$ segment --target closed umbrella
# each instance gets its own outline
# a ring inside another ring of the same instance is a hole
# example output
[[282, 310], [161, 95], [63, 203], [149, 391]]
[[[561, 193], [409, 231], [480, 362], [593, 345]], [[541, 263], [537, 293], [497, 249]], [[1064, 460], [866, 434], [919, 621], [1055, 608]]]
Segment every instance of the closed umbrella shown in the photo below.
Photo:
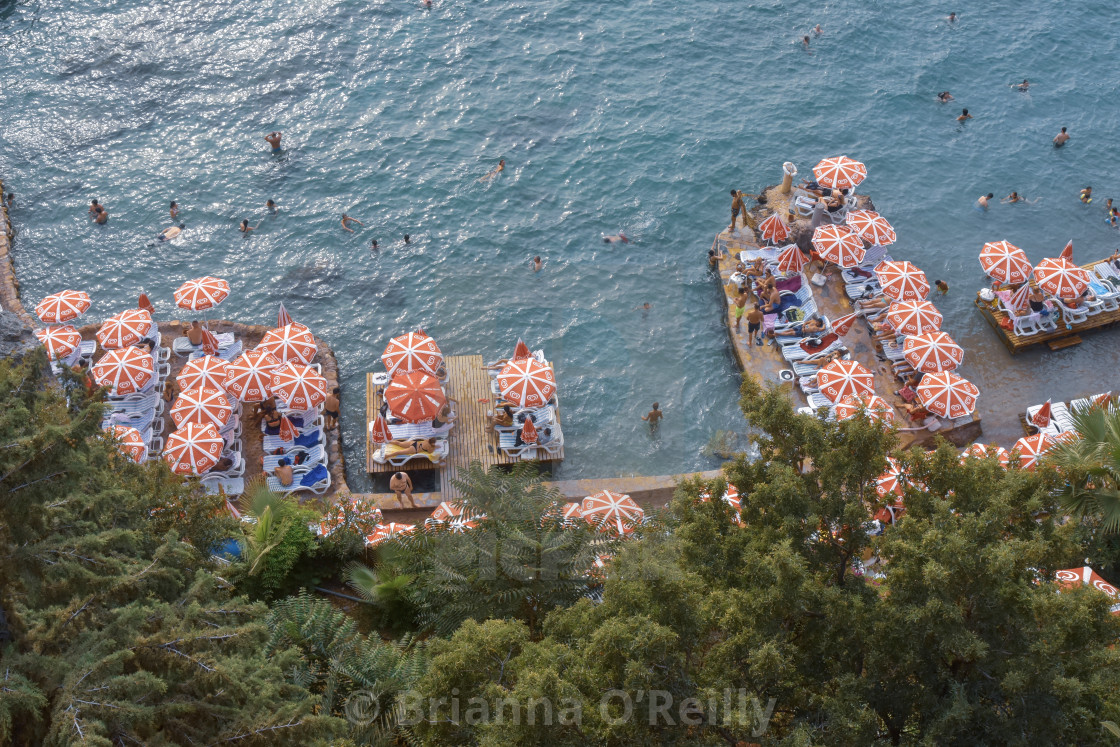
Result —
[[1030, 275], [1033, 268], [1023, 250], [1005, 240], [984, 244], [978, 257], [984, 273], [1001, 283], [1014, 284], [1024, 283]]
[[925, 374], [917, 389], [917, 395], [924, 407], [930, 412], [943, 417], [956, 418], [971, 414], [975, 409], [979, 391], [975, 385], [951, 371]]
[[145, 388], [155, 377], [155, 366], [153, 356], [133, 346], [109, 351], [92, 367], [92, 374], [96, 383], [109, 388], [112, 395], [117, 396], [135, 393]]
[[224, 447], [224, 442], [217, 429], [211, 424], [187, 423], [184, 427], [174, 432], [168, 437], [163, 456], [174, 473], [182, 475], [196, 475], [206, 472], [216, 465]]
[[877, 246], [886, 246], [894, 243], [897, 237], [895, 231], [888, 221], [877, 212], [869, 210], [852, 210], [847, 214], [845, 222], [854, 232], [870, 244]]
[[905, 335], [916, 335], [936, 331], [940, 329], [943, 319], [942, 315], [930, 301], [901, 301], [891, 303], [887, 315], [887, 320], [896, 331]]
[[277, 327], [280, 328], [293, 324], [293, 322], [282, 301], [279, 306], [277, 321]]
[[399, 373], [422, 371], [434, 375], [444, 360], [443, 355], [438, 346], [432, 338], [421, 331], [408, 333], [392, 339], [387, 346], [382, 356], [382, 361], [391, 377], [395, 377]]
[[294, 425], [291, 419], [284, 414], [281, 418], [278, 437], [285, 442], [292, 442], [300, 435], [298, 430]]
[[1018, 465], [1021, 469], [1030, 470], [1035, 469], [1043, 454], [1053, 447], [1057, 442], [1047, 434], [1040, 433], [1019, 439], [1012, 447], [1012, 454], [1018, 454]]
[[818, 371], [817, 382], [819, 391], [831, 401], [835, 403], [850, 395], [869, 395], [874, 393], [874, 381], [873, 374], [856, 360], [840, 360], [833, 361]]
[[66, 359], [78, 349], [82, 340], [81, 334], [71, 325], [49, 327], [35, 331], [36, 338], [46, 347], [48, 357], [52, 360], [59, 360]]
[[171, 408], [170, 415], [177, 428], [182, 428], [185, 423], [211, 424], [220, 429], [231, 419], [233, 409], [226, 395], [218, 389], [196, 388], [182, 391]]
[[1030, 308], [1029, 298], [1031, 290], [1030, 283], [1024, 282], [1009, 298], [1007, 305], [1011, 310], [1017, 314], [1026, 314]]
[[185, 282], [174, 292], [174, 299], [178, 307], [191, 310], [202, 310], [215, 307], [227, 298], [230, 293], [230, 287], [227, 281], [210, 276], [206, 276]]
[[778, 255], [778, 270], [783, 273], [800, 273], [808, 262], [805, 257], [797, 245], [790, 245]]
[[866, 250], [862, 238], [852, 232], [846, 227], [834, 225], [822, 225], [815, 229], [812, 239], [812, 245], [824, 261], [831, 262], [843, 268], [849, 268], [857, 266], [865, 258]]
[[201, 331], [201, 339], [200, 346], [203, 352], [207, 355], [217, 355], [220, 350], [220, 344], [216, 336], [209, 330], [204, 327]]
[[270, 331], [265, 334], [256, 349], [263, 350], [272, 353], [281, 363], [292, 361], [304, 364], [308, 364], [315, 358], [317, 347], [314, 337], [309, 328], [301, 324], [294, 323]]
[[269, 398], [271, 394], [271, 373], [281, 364], [274, 356], [267, 352], [253, 349], [245, 352], [228, 365], [224, 389], [242, 402], [259, 402]]
[[835, 415], [838, 421], [850, 419], [860, 413], [864, 414], [871, 420], [886, 422], [892, 422], [895, 414], [891, 405], [881, 397], [876, 394], [864, 394], [862, 395], [848, 395], [836, 404]]
[[997, 459], [1001, 467], [1007, 468], [1010, 461], [1010, 453], [1005, 449], [997, 445], [986, 445], [978, 442], [972, 444], [962, 452], [960, 460], [963, 466], [969, 458], [980, 459], [984, 459], [992, 457]]
[[133, 309], [124, 311], [105, 320], [96, 335], [99, 344], [106, 350], [124, 347], [135, 344], [146, 338], [151, 333], [152, 323], [150, 312], [139, 309]]
[[540, 407], [545, 405], [556, 391], [555, 377], [552, 368], [532, 358], [510, 361], [501, 371], [497, 378], [502, 398], [518, 407]]
[[446, 402], [446, 397], [438, 381], [433, 376], [421, 371], [396, 375], [385, 389], [384, 396], [391, 412], [396, 416], [409, 423], [418, 423], [432, 420]]
[[118, 440], [118, 451], [136, 463], [143, 463], [147, 457], [147, 447], [140, 432], [134, 427], [115, 425], [105, 430]]
[[582, 500], [582, 510], [586, 521], [593, 526], [598, 526], [601, 531], [615, 533], [622, 535], [632, 533], [634, 524], [640, 523], [644, 516], [644, 511], [627, 495], [619, 494], [606, 489]]
[[149, 314], [154, 314], [155, 310], [154, 306], [148, 296], [145, 292], [141, 292], [138, 298], [137, 307], [142, 310], [149, 312]]
[[773, 214], [763, 220], [759, 225], [758, 230], [760, 238], [775, 245], [779, 242], [786, 240], [790, 234], [789, 228], [783, 219], [777, 214]]
[[45, 297], [36, 307], [36, 313], [41, 320], [46, 323], [60, 323], [72, 320], [85, 313], [91, 305], [89, 294], [81, 291], [65, 290]]
[[1071, 300], [1079, 297], [1090, 284], [1091, 278], [1086, 270], [1074, 264], [1067, 259], [1060, 257], [1043, 259], [1034, 269], [1034, 275], [1039, 286], [1045, 292], [1064, 300]]
[[1049, 398], [1043, 405], [1030, 419], [1031, 423], [1039, 428], [1045, 428], [1049, 426], [1051, 419], [1052, 404]]
[[520, 438], [523, 444], [536, 444], [538, 439], [537, 430], [533, 421], [532, 418], [526, 417], [520, 433]]
[[1072, 261], [1073, 257], [1073, 244], [1072, 240], [1069, 240], [1063, 249], [1059, 256], [1060, 257]]
[[532, 355], [530, 350], [524, 341], [519, 337], [513, 353], [512, 360], [518, 360], [530, 358]]
[[875, 268], [875, 272], [881, 286], [883, 294], [896, 301], [912, 300], [916, 301], [926, 299], [930, 290], [930, 286], [923, 271], [907, 261], [883, 261]]
[[383, 444], [392, 439], [392, 435], [388, 428], [387, 424], [382, 416], [379, 413], [369, 425], [369, 435], [372, 442], [378, 444]]
[[849, 189], [855, 187], [865, 179], [867, 174], [865, 165], [846, 156], [839, 156], [824, 159], [812, 169], [819, 185], [837, 189]]
[[285, 402], [289, 408], [295, 411], [310, 410], [325, 401], [327, 394], [327, 383], [323, 376], [308, 366], [293, 362], [289, 362], [271, 370], [270, 391]]
[[223, 359], [213, 355], [205, 355], [194, 359], [185, 364], [177, 377], [177, 381], [181, 390], [200, 388], [209, 388], [224, 391], [228, 370], [228, 362]]
[[952, 370], [958, 367], [963, 360], [964, 350], [947, 333], [939, 331], [904, 337], [903, 354], [906, 361], [917, 371], [932, 373]]

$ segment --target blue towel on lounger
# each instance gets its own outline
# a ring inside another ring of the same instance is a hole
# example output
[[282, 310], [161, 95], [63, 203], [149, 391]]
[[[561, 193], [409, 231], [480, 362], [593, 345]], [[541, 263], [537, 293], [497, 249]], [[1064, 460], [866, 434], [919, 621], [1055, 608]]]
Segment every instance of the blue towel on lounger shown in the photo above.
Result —
[[311, 487], [318, 483], [327, 479], [329, 475], [327, 468], [320, 463], [311, 470], [301, 477], [299, 484], [303, 487]]
[[308, 434], [297, 436], [294, 440], [295, 445], [308, 448], [318, 445], [320, 438], [320, 430], [316, 429], [316, 430]]

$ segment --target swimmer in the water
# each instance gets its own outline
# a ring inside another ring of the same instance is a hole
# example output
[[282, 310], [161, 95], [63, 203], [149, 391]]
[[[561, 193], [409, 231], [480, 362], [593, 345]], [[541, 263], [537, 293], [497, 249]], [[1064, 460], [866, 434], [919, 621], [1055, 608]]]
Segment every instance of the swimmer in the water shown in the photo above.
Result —
[[532, 266], [534, 273], [539, 272], [542, 268], [542, 258], [539, 256], [535, 256], [532, 261]]
[[1092, 202], [1092, 186], [1088, 186], [1080, 191], [1080, 199], [1084, 204], [1088, 204]]
[[937, 97], [940, 103], [946, 103], [953, 100], [953, 97], [949, 91], [945, 91], [938, 93]]
[[278, 153], [282, 150], [280, 145], [282, 136], [280, 132], [275, 131], [263, 137], [270, 145], [273, 153]]
[[986, 211], [989, 207], [990, 200], [994, 198], [994, 193], [988, 193], [987, 195], [983, 195], [978, 198], [976, 203], [977, 209], [981, 209]]
[[250, 227], [248, 219], [243, 219], [240, 225], [239, 230], [247, 235], [252, 231], [256, 230], [259, 225]]
[[479, 182], [493, 180], [497, 175], [503, 171], [505, 167], [505, 163], [504, 159], [500, 159], [498, 165], [492, 170], [478, 180]]
[[957, 16], [955, 12], [951, 12], [947, 19], [948, 23], [952, 24], [956, 22], [957, 18]]
[[810, 47], [810, 37], [806, 34], [802, 39], [802, 44], [807, 51]]
[[1029, 79], [1024, 79], [1021, 83], [1015, 84], [1009, 84], [1014, 88], [1020, 91], [1025, 92], [1029, 90]]
[[408, 245], [411, 243], [410, 236], [409, 234], [404, 234], [403, 238], [404, 244]]
[[823, 30], [820, 24], [818, 24], [814, 27], [813, 32], [816, 36], [821, 36], [819, 35], [823, 34]]
[[275, 215], [277, 212], [277, 207], [273, 199], [268, 199], [266, 202], [266, 208], [271, 214]]
[[603, 238], [604, 243], [621, 243], [626, 244], [630, 243], [630, 239], [624, 233], [620, 232], [618, 234], [612, 235], [604, 235]]
[[159, 241], [167, 241], [176, 238], [181, 232], [185, 228], [185, 224], [182, 223], [177, 226], [172, 226], [167, 228], [160, 232], [160, 233], [157, 237]]
[[427, 9], [431, 9], [432, 7], [432, 0], [422, 0], [422, 6]]
[[170, 216], [173, 221], [178, 217], [179, 209], [176, 201], [170, 201]]
[[371, 248], [370, 246], [371, 253], [379, 253], [379, 248], [378, 243], [376, 239], [371, 240]]
[[357, 223], [360, 227], [365, 225], [359, 220], [351, 217], [344, 213], [342, 215], [341, 224], [344, 230], [352, 233], [355, 231], [349, 227], [348, 223]]
[[973, 118], [972, 115], [969, 114], [968, 109], [963, 109], [961, 115], [957, 117], [957, 121], [960, 122]]
[[91, 216], [95, 216], [100, 211], [101, 207], [97, 199], [92, 199], [90, 206], [88, 211]]
[[1053, 143], [1055, 147], [1060, 147], [1064, 145], [1070, 138], [1070, 136], [1067, 132], [1067, 128], [1062, 126], [1060, 133], [1053, 139]]
[[1037, 198], [1033, 201], [1021, 196], [1014, 190], [1010, 195], [1000, 201], [1002, 203], [1011, 204], [1021, 202], [1032, 204], [1036, 203], [1041, 198]]
[[109, 215], [102, 205], [98, 205], [94, 215], [94, 219], [95, 223], [104, 225], [107, 222]]

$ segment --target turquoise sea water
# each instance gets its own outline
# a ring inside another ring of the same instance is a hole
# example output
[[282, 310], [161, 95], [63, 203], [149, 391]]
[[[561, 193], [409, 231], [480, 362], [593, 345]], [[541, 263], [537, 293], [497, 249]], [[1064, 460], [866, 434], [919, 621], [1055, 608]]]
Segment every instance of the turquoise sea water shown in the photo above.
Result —
[[[97, 320], [128, 306], [146, 289], [163, 317], [175, 315], [170, 295], [183, 280], [207, 273], [229, 278], [235, 291], [220, 316], [271, 324], [279, 301], [335, 347], [343, 373], [345, 438], [352, 482], [363, 487], [364, 380], [391, 335], [422, 325], [449, 354], [506, 355], [520, 335], [558, 363], [568, 459], [557, 471], [562, 478], [672, 472], [715, 465], [698, 451], [715, 430], [744, 428], [736, 407], [737, 378], [719, 316], [720, 292], [705, 268], [704, 253], [729, 217], [727, 190], [775, 183], [785, 159], [806, 173], [821, 157], [845, 153], [868, 164], [867, 191], [900, 234], [894, 252], [950, 283], [945, 329], [967, 347], [963, 373], [980, 385], [986, 436], [1010, 444], [1022, 404], [1116, 388], [1120, 333], [1104, 332], [1065, 352], [1009, 357], [969, 303], [983, 279], [975, 257], [984, 241], [1007, 238], [1037, 259], [1057, 253], [1070, 237], [1082, 262], [1114, 251], [1120, 236], [1104, 224], [1104, 199], [1120, 195], [1116, 130], [1120, 68], [1112, 7], [1102, 2], [914, 6], [841, 0], [793, 8], [789, 2], [436, 2], [429, 12], [414, 2], [109, 2], [85, 5], [57, 2], [0, 2], [0, 175], [17, 194], [15, 259], [26, 302], [68, 286], [90, 290]], [[188, 229], [170, 246], [150, 247], [174, 198]], [[978, 194], [1014, 190], [1040, 202], [973, 210]], [[659, 399], [668, 416], [655, 439], [637, 418]], [[90, 226], [85, 207], [96, 196], [112, 214], [108, 226]], [[286, 152], [270, 156], [262, 135], [282, 130]], [[825, 30], [806, 53], [797, 40], [818, 22]], [[338, 227], [344, 210], [366, 223], [355, 235]], [[623, 230], [637, 241], [605, 246], [599, 236]], [[490, 184], [477, 182], [501, 157], [508, 169]], [[1073, 140], [1058, 151], [1049, 142], [1064, 124]], [[242, 217], [261, 227], [247, 240], [235, 228]], [[1087, 183], [1098, 197], [1090, 207], [1076, 199]], [[961, 126], [953, 120], [963, 105], [976, 117]], [[941, 106], [934, 95], [947, 88], [957, 100]], [[1033, 83], [1027, 94], [1008, 86], [1026, 77]], [[528, 267], [536, 253], [545, 259], [542, 273]], [[270, 197], [281, 207], [276, 217], [263, 210]]]

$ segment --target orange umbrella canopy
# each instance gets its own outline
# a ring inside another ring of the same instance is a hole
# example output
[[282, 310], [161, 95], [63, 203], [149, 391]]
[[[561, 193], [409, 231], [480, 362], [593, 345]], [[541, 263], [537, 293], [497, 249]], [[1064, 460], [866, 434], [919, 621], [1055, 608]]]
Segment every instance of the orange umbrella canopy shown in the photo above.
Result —
[[[1113, 585], [1109, 583], [1089, 566], [1084, 566], [1080, 568], [1063, 569], [1055, 572], [1055, 581], [1062, 589], [1071, 589], [1083, 586], [1089, 586], [1108, 595], [1114, 603], [1120, 601], [1120, 591]], [[1110, 609], [1114, 615], [1120, 612], [1116, 604]]]
[[886, 498], [890, 496], [902, 497], [904, 494], [903, 486], [905, 482], [904, 473], [898, 461], [888, 456], [887, 460], [888, 464], [887, 468], [876, 480], [876, 493], [881, 498]]
[[904, 337], [903, 354], [906, 360], [915, 370], [928, 373], [952, 370], [958, 367], [963, 360], [964, 350], [949, 335], [941, 331], [937, 331], [924, 334]]
[[187, 423], [184, 427], [174, 432], [168, 437], [163, 456], [175, 473], [180, 475], [199, 474], [207, 471], [218, 463], [225, 442], [212, 424]]
[[293, 410], [307, 410], [316, 407], [327, 398], [327, 382], [318, 372], [308, 366], [293, 362], [289, 362], [273, 370], [271, 374], [270, 387], [271, 391], [288, 405]]
[[758, 229], [760, 238], [771, 243], [775, 243], [786, 240], [790, 234], [788, 226], [782, 218], [777, 214], [772, 214], [760, 223]]
[[584, 499], [581, 506], [585, 520], [592, 525], [599, 526], [602, 531], [612, 532], [620, 535], [632, 533], [634, 524], [640, 523], [644, 516], [644, 512], [629, 496], [605, 490]]
[[422, 371], [396, 375], [385, 389], [384, 396], [391, 412], [406, 422], [415, 423], [432, 420], [446, 402], [446, 397], [438, 381], [431, 375]]
[[1044, 291], [1063, 300], [1071, 300], [1078, 297], [1090, 285], [1091, 277], [1086, 270], [1074, 264], [1067, 259], [1060, 257], [1043, 259], [1034, 269], [1034, 274], [1039, 287]]
[[960, 459], [962, 466], [969, 459], [982, 459], [993, 457], [997, 459], [1001, 467], [1007, 468], [1010, 461], [1010, 453], [1002, 447], [997, 445], [986, 445], [978, 442], [972, 444], [962, 452]]
[[540, 407], [545, 405], [556, 391], [555, 377], [551, 368], [533, 358], [511, 360], [500, 372], [497, 379], [503, 399], [518, 407]]
[[821, 258], [828, 262], [836, 264], [843, 268], [855, 267], [864, 259], [866, 252], [862, 238], [850, 231], [847, 227], [834, 225], [816, 227], [812, 239], [812, 244]]
[[836, 405], [835, 413], [838, 421], [847, 420], [862, 412], [871, 420], [889, 422], [893, 421], [894, 411], [890, 404], [881, 397], [875, 394], [848, 395]]
[[785, 273], [800, 273], [807, 263], [805, 256], [796, 245], [790, 245], [778, 255], [778, 271]]
[[840, 189], [849, 189], [858, 185], [866, 178], [867, 173], [865, 165], [846, 156], [839, 156], [824, 159], [815, 166], [813, 170], [817, 183], [823, 186]]
[[875, 272], [885, 295], [896, 301], [925, 299], [929, 292], [930, 286], [924, 272], [908, 261], [883, 261], [875, 268]]
[[943, 417], [956, 418], [971, 414], [975, 409], [979, 391], [976, 386], [967, 380], [950, 371], [926, 374], [917, 388], [917, 395], [924, 407], [930, 412]]
[[91, 304], [89, 295], [83, 291], [65, 290], [45, 297], [36, 307], [36, 313], [41, 320], [46, 323], [59, 323], [71, 320], [85, 313], [89, 308]]
[[450, 519], [463, 516], [464, 512], [462, 505], [454, 504], [443, 500], [431, 515], [431, 519], [437, 521], [446, 521]]
[[985, 274], [1002, 283], [1015, 284], [1024, 283], [1030, 275], [1033, 269], [1023, 250], [1005, 240], [990, 242], [984, 244], [979, 256], [979, 260]]
[[922, 334], [939, 330], [943, 320], [942, 315], [930, 301], [910, 301], [891, 302], [887, 315], [888, 321], [895, 330], [905, 335], [913, 335]]
[[532, 354], [525, 342], [520, 338], [519, 338], [515, 347], [512, 359], [514, 360], [530, 358]]
[[316, 355], [317, 347], [314, 337], [309, 328], [302, 324], [294, 323], [267, 332], [256, 349], [271, 352], [281, 363], [292, 361], [304, 364], [310, 363]]
[[119, 396], [138, 392], [155, 378], [155, 370], [154, 359], [151, 354], [145, 353], [134, 346], [109, 351], [93, 366], [92, 373], [94, 379], [99, 385], [108, 387], [113, 395]]
[[874, 393], [874, 385], [873, 374], [856, 360], [835, 360], [818, 371], [817, 382], [819, 391], [831, 401], [835, 403], [850, 395], [869, 395]]
[[181, 308], [192, 310], [202, 310], [211, 308], [219, 304], [230, 295], [230, 287], [227, 281], [209, 276], [186, 281], [174, 292], [174, 299], [177, 305]]
[[204, 388], [183, 390], [171, 408], [170, 415], [177, 428], [181, 428], [185, 423], [212, 424], [220, 428], [230, 420], [233, 410], [224, 392], [216, 389]]
[[118, 451], [136, 463], [141, 463], [147, 458], [147, 446], [143, 440], [141, 433], [134, 427], [115, 425], [104, 430], [119, 440]]
[[182, 369], [177, 377], [177, 381], [181, 390], [200, 388], [209, 388], [224, 391], [228, 370], [228, 362], [223, 359], [213, 355], [205, 355], [189, 361]]
[[244, 353], [228, 365], [225, 386], [225, 390], [243, 402], [260, 402], [271, 396], [271, 375], [273, 370], [279, 367], [279, 361], [268, 352], [254, 349]]
[[892, 244], [896, 241], [896, 232], [887, 220], [876, 211], [866, 210], [852, 210], [847, 215], [845, 221], [852, 231], [871, 244], [878, 246], [884, 246]]
[[391, 377], [395, 377], [399, 373], [422, 371], [434, 375], [443, 361], [443, 355], [438, 346], [432, 338], [422, 331], [416, 331], [391, 339], [382, 356], [382, 361]]
[[407, 524], [393, 522], [378, 526], [373, 533], [366, 537], [366, 544], [370, 546], [378, 545], [388, 540], [397, 538], [414, 532], [416, 527], [412, 524]]
[[40, 330], [36, 330], [35, 334], [38, 339], [46, 348], [48, 357], [53, 360], [63, 359], [68, 357], [79, 347], [82, 340], [81, 334], [71, 325], [50, 326]]
[[534, 444], [537, 442], [538, 438], [537, 430], [533, 421], [532, 418], [526, 417], [526, 418], [520, 433], [521, 441], [526, 444]]
[[96, 334], [97, 339], [102, 348], [107, 349], [120, 348], [135, 344], [147, 337], [152, 327], [151, 313], [140, 309], [130, 309], [110, 317], [103, 322], [102, 326]]
[[1055, 446], [1057, 442], [1047, 434], [1040, 433], [1019, 439], [1012, 448], [1012, 453], [1018, 454], [1018, 465], [1021, 469], [1032, 470], [1036, 467], [1043, 454]]

